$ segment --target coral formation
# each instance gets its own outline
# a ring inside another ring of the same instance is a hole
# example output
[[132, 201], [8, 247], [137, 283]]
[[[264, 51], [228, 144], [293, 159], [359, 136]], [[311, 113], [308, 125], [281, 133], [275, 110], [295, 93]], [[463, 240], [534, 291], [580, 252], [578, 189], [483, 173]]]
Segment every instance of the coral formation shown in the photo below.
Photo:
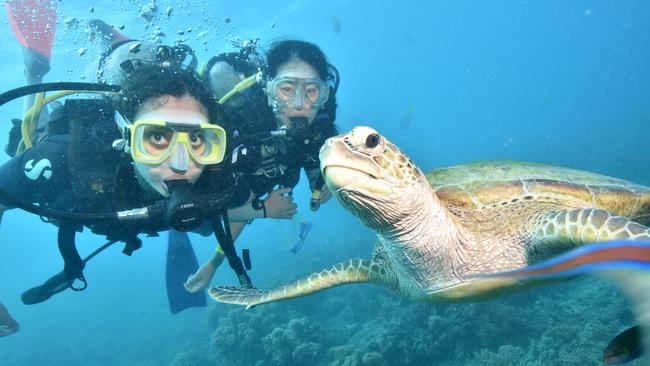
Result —
[[468, 304], [434, 305], [412, 303], [389, 294], [377, 287], [361, 286], [342, 288], [312, 297], [257, 307], [251, 310], [215, 305], [215, 309], [229, 310], [219, 321], [213, 336], [213, 348], [217, 358], [236, 365], [321, 365], [344, 366], [429, 365], [602, 365], [602, 350], [616, 333], [634, 321], [628, 310], [629, 305], [613, 286], [599, 280], [587, 278], [489, 302]]

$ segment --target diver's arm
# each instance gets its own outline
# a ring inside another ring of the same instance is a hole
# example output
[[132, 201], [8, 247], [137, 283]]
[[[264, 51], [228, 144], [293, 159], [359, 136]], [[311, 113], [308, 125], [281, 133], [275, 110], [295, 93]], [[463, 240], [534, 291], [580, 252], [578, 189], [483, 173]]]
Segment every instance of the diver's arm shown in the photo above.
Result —
[[293, 197], [289, 194], [292, 188], [281, 188], [270, 192], [264, 201], [264, 209], [257, 210], [252, 206], [252, 202], [255, 197], [252, 192], [244, 205], [233, 209], [228, 210], [229, 219], [234, 222], [246, 222], [258, 218], [264, 218], [291, 219], [297, 211], [297, 206], [293, 201]]
[[252, 206], [252, 202], [256, 196], [250, 191], [249, 197], [244, 204], [238, 207], [234, 208], [228, 210], [228, 217], [231, 222], [246, 222], [256, 218], [262, 218], [263, 214], [262, 210], [255, 210]]

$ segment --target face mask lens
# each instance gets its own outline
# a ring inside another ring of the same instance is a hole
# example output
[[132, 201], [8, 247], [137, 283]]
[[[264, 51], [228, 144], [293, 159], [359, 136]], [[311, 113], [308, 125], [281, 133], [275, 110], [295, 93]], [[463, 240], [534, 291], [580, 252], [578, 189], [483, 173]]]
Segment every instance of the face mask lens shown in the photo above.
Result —
[[296, 89], [294, 83], [288, 81], [284, 81], [277, 84], [275, 91], [276, 101], [282, 105], [286, 105], [290, 103], [295, 97], [295, 93]]
[[315, 104], [319, 102], [320, 100], [321, 93], [321, 89], [317, 83], [306, 83], [304, 87], [304, 95], [306, 100], [311, 104]]
[[139, 128], [141, 132], [141, 147], [140, 151], [153, 158], [159, 157], [164, 155], [170, 147], [173, 141], [175, 133], [173, 129], [163, 126], [150, 126], [144, 125]]
[[221, 130], [217, 129], [203, 129], [199, 130], [196, 130], [188, 134], [188, 139], [189, 143], [192, 148], [192, 154], [199, 163], [206, 164], [212, 164], [219, 163], [223, 159], [224, 149], [221, 137]]
[[313, 107], [319, 107], [328, 100], [328, 88], [326, 83], [319, 79], [308, 79], [284, 77], [271, 82], [272, 87], [271, 90], [273, 99], [279, 106], [283, 107], [293, 103], [295, 107], [301, 107], [306, 103]]
[[195, 154], [202, 156], [206, 149], [205, 132], [199, 129], [195, 129], [188, 133], [188, 138], [189, 144]]

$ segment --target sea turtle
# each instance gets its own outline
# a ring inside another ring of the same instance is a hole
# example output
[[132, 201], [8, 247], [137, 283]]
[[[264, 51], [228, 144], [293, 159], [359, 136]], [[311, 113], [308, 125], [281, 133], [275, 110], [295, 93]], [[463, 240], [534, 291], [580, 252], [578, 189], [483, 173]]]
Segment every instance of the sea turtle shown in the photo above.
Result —
[[619, 239], [650, 240], [650, 231], [646, 226], [650, 221], [650, 188], [613, 178], [588, 172], [540, 164], [508, 161], [478, 162], [433, 170], [426, 175], [392, 143], [371, 128], [362, 126], [326, 141], [320, 152], [321, 168], [328, 186], [340, 203], [365, 225], [375, 231], [379, 239], [371, 259], [351, 260], [271, 291], [224, 287], [211, 288], [209, 292], [216, 301], [251, 306], [306, 295], [341, 284], [369, 282], [379, 284], [408, 298], [426, 302], [458, 302], [483, 300], [544, 283], [483, 276], [485, 274], [519, 269], [587, 243]]

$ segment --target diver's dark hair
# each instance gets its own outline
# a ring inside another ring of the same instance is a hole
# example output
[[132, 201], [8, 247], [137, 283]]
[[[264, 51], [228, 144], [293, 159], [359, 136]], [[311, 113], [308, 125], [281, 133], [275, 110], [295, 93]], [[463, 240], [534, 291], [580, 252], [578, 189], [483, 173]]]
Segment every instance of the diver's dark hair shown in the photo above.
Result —
[[181, 97], [187, 94], [191, 96], [204, 106], [208, 112], [209, 121], [213, 123], [220, 121], [220, 109], [212, 94], [194, 70], [173, 65], [150, 64], [141, 67], [135, 72], [122, 80], [122, 88], [116, 101], [116, 109], [128, 119], [132, 121], [145, 100], [165, 95], [170, 95], [176, 97]]
[[[320, 78], [326, 81], [330, 81], [335, 85], [338, 83], [337, 76], [333, 71], [325, 55], [319, 47], [312, 43], [298, 40], [283, 40], [272, 43], [266, 55], [267, 63], [265, 72], [267, 78], [271, 79], [277, 75], [278, 70], [281, 66], [294, 59], [301, 60], [311, 65], [317, 72]], [[327, 113], [331, 122], [335, 121], [337, 105], [335, 93], [336, 91], [333, 87], [328, 100], [323, 107], [323, 111]]]

